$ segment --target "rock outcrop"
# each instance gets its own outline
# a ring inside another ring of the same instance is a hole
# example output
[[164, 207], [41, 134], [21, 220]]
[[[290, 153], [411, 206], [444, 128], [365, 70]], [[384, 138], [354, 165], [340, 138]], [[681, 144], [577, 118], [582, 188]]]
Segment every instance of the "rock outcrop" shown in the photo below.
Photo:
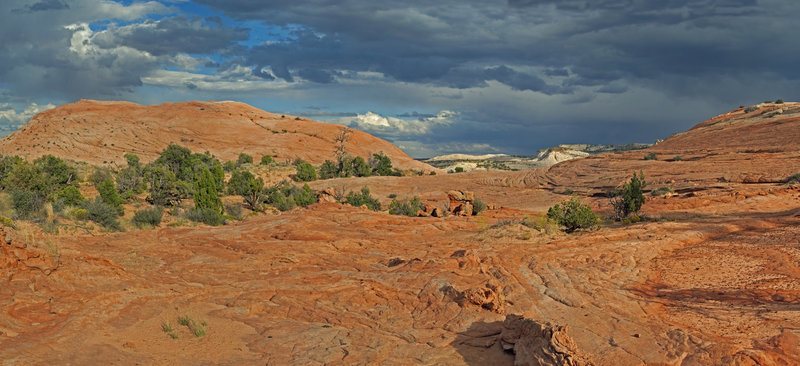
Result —
[[449, 214], [455, 216], [471, 216], [473, 212], [474, 192], [453, 190], [447, 193], [449, 202]]
[[125, 165], [124, 153], [136, 153], [146, 162], [155, 159], [168, 144], [177, 143], [199, 153], [207, 151], [224, 161], [236, 160], [240, 153], [248, 153], [257, 159], [262, 155], [271, 155], [277, 162], [289, 161], [299, 158], [314, 164], [321, 164], [325, 159], [334, 159], [337, 143], [336, 138], [348, 130], [344, 149], [351, 155], [367, 158], [374, 153], [382, 152], [391, 159], [393, 166], [400, 169], [412, 169], [425, 172], [441, 171], [411, 158], [389, 142], [358, 130], [348, 129], [344, 126], [318, 122], [303, 118], [270, 113], [239, 102], [201, 102], [169, 103], [147, 106], [126, 102], [82, 100], [36, 114], [26, 125], [0, 141], [0, 153], [7, 155], [18, 155], [32, 159], [46, 154], [95, 164], [114, 163]]
[[515, 355], [515, 366], [537, 366], [542, 365], [575, 366], [594, 365], [581, 354], [576, 344], [567, 333], [567, 327], [553, 325], [539, 322], [512, 314], [507, 316], [503, 324], [502, 332], [499, 338], [503, 349], [513, 351]]

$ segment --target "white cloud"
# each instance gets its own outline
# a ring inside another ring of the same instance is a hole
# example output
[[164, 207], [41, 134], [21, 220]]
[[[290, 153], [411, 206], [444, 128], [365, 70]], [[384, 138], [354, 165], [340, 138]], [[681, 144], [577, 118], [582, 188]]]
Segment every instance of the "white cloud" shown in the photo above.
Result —
[[31, 103], [20, 112], [15, 111], [11, 104], [4, 104], [0, 105], [0, 123], [5, 124], [7, 123], [15, 125], [21, 125], [26, 123], [36, 114], [49, 109], [55, 108], [54, 104], [39, 105], [35, 103]]
[[414, 119], [406, 119], [389, 116], [385, 116], [369, 111], [364, 114], [359, 114], [353, 117], [341, 117], [334, 122], [353, 126], [365, 131], [385, 134], [388, 135], [423, 135], [429, 133], [433, 127], [451, 125], [459, 113], [448, 110], [443, 110], [432, 116], [426, 116]]

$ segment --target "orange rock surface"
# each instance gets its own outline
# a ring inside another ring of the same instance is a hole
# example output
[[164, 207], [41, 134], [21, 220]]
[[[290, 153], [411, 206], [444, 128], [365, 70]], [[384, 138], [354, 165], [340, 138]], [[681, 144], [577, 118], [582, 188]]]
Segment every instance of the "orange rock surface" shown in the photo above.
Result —
[[[110, 162], [125, 164], [124, 153], [135, 153], [145, 161], [154, 160], [169, 143], [176, 143], [196, 152], [208, 151], [224, 161], [236, 160], [240, 153], [248, 153], [256, 159], [267, 153], [280, 162], [300, 158], [317, 165], [327, 159], [335, 160], [336, 138], [345, 127], [292, 116], [272, 114], [239, 102], [203, 102], [169, 103], [151, 106], [144, 106], [129, 102], [114, 102], [82, 100], [76, 103], [64, 105], [38, 114], [26, 125], [0, 141], [0, 153], [34, 158], [47, 154], [95, 164]], [[438, 170], [426, 164], [413, 160], [391, 143], [360, 131], [350, 130], [349, 138], [344, 145], [346, 153], [367, 158], [373, 153], [383, 152], [390, 157], [395, 168], [427, 171]]]
[[[471, 191], [475, 197], [500, 208], [467, 217], [403, 217], [325, 202], [277, 215], [262, 215], [221, 227], [197, 226], [113, 233], [9, 234], [0, 257], [0, 358], [7, 364], [343, 364], [510, 365], [514, 364], [613, 365], [792, 365], [800, 362], [800, 186], [783, 183], [788, 176], [800, 171], [800, 150], [778, 143], [800, 129], [794, 111], [767, 118], [757, 112], [733, 111], [646, 150], [602, 155], [565, 162], [549, 168], [516, 172], [477, 172], [433, 176], [348, 178], [312, 182], [314, 189], [357, 190], [366, 185], [386, 205], [392, 192], [400, 198], [418, 195], [428, 204], [444, 207], [452, 190]], [[646, 199], [641, 222], [625, 225], [608, 220], [599, 229], [566, 234], [535, 224], [549, 206], [576, 194], [603, 216], [611, 212], [606, 193], [640, 170], [644, 172], [649, 190], [668, 185], [675, 193]], [[713, 138], [731, 139], [724, 125], [740, 134], [759, 136], [765, 123], [780, 129], [774, 144], [765, 139], [741, 149]], [[185, 315], [205, 324], [206, 336], [196, 337], [177, 318]], [[177, 339], [161, 330], [169, 322]], [[658, 154], [658, 160], [642, 160], [651, 151]], [[24, 249], [17, 238], [30, 238]]]

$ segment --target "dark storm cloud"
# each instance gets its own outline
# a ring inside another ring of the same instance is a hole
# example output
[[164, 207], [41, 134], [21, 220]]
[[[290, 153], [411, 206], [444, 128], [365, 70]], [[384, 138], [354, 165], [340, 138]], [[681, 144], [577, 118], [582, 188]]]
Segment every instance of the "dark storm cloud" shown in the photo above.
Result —
[[[17, 96], [35, 98], [53, 98], [57, 100], [85, 98], [106, 98], [130, 92], [142, 84], [142, 77], [156, 70], [190, 60], [185, 57], [179, 60], [173, 57], [184, 53], [205, 54], [229, 49], [236, 42], [247, 38], [248, 34], [246, 29], [225, 26], [215, 22], [181, 16], [169, 16], [174, 10], [154, 1], [125, 4], [102, 0], [43, 0], [32, 4], [23, 0], [3, 0], [0, 4], [0, 65], [0, 87], [10, 89]], [[89, 25], [97, 22], [108, 24], [105, 30], [92, 29]], [[147, 20], [152, 15], [167, 15], [158, 20]], [[30, 11], [19, 12], [18, 8]]]
[[69, 9], [69, 6], [64, 1], [60, 0], [43, 0], [41, 1], [29, 6], [28, 9], [30, 11], [37, 11], [56, 10]]
[[197, 17], [189, 19], [183, 16], [177, 16], [156, 21], [148, 20], [144, 22], [117, 28], [112, 28], [100, 33], [93, 38], [92, 42], [103, 48], [113, 48], [121, 46], [126, 46], [151, 53], [156, 56], [175, 54], [180, 52], [196, 54], [205, 54], [232, 47], [236, 42], [246, 40], [249, 34], [248, 29], [226, 27], [216, 22], [208, 23]]
[[[744, 70], [760, 72], [783, 69], [795, 78], [798, 72], [790, 65], [798, 59], [800, 46], [786, 30], [794, 21], [787, 15], [800, 10], [800, 5], [786, 1], [729, 0], [607, 1], [510, 0], [505, 8], [484, 2], [442, 1], [432, 2], [356, 1], [331, 2], [325, 1], [198, 0], [240, 19], [262, 20], [271, 24], [300, 24], [303, 28], [283, 43], [255, 47], [247, 53], [246, 63], [262, 67], [272, 66], [275, 75], [288, 81], [301, 74], [308, 80], [329, 83], [335, 71], [377, 71], [399, 81], [461, 88], [486, 87], [492, 79], [520, 91], [534, 91], [549, 95], [573, 93], [576, 87], [596, 87], [600, 93], [623, 93], [632, 85], [660, 84], [666, 87], [679, 84], [661, 81], [668, 79], [705, 77], [710, 74], [734, 76]], [[567, 78], [558, 82], [547, 82], [548, 77]], [[520, 71], [527, 67], [536, 67], [539, 71]], [[782, 41], [779, 46], [768, 40]]]

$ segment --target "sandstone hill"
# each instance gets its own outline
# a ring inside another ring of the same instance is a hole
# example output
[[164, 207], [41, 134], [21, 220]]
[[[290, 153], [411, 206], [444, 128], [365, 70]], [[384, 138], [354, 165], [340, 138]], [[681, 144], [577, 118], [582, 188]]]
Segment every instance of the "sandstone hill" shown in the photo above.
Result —
[[[800, 172], [800, 152], [786, 136], [800, 130], [792, 105], [765, 105], [754, 111], [738, 110], [713, 119], [646, 150], [600, 154], [530, 171], [485, 171], [431, 176], [346, 178], [311, 182], [314, 189], [357, 190], [366, 185], [385, 204], [390, 196], [420, 196], [425, 203], [443, 205], [448, 190], [465, 189], [498, 208], [470, 217], [400, 217], [334, 203], [322, 203], [276, 215], [260, 215], [223, 227], [170, 227], [114, 233], [85, 233], [78, 229], [47, 234], [25, 225], [0, 230], [0, 321], [0, 357], [7, 364], [245, 364], [602, 365], [792, 365], [800, 363], [800, 185], [785, 182], [788, 175]], [[637, 171], [644, 171], [649, 191], [667, 185], [672, 193], [647, 197], [641, 223], [623, 224], [607, 219], [600, 229], [567, 234], [536, 225], [549, 206], [575, 195], [605, 216], [610, 210], [606, 193]], [[208, 332], [200, 337], [177, 321], [188, 315]], [[740, 147], [726, 142], [741, 135], [762, 136]], [[789, 108], [770, 118], [761, 111]], [[163, 327], [172, 324], [174, 339]], [[643, 160], [652, 151], [658, 159]]]
[[[81, 100], [76, 103], [64, 105], [38, 114], [26, 125], [0, 141], [0, 153], [13, 154], [34, 158], [46, 154], [96, 164], [108, 162], [124, 163], [124, 153], [133, 152], [146, 161], [154, 159], [169, 143], [177, 143], [196, 152], [208, 151], [224, 161], [235, 160], [242, 151], [258, 158], [265, 154], [272, 155], [278, 161], [300, 158], [315, 164], [321, 163], [326, 159], [334, 160], [336, 139], [345, 126], [317, 122], [298, 117], [274, 114], [237, 102], [203, 102], [169, 103], [147, 106], [126, 102]], [[430, 171], [435, 169], [412, 159], [391, 143], [357, 130], [352, 130], [344, 148], [350, 154], [365, 157], [381, 151], [391, 158], [396, 168]]]

